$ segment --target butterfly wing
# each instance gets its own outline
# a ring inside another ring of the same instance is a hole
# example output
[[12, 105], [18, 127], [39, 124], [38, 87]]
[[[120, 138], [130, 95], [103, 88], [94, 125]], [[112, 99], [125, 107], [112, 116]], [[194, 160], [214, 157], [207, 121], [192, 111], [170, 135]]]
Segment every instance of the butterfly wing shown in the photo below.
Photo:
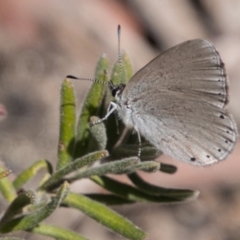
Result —
[[197, 165], [208, 165], [219, 161], [225, 159], [232, 150], [236, 142], [237, 134], [236, 124], [230, 115], [226, 112], [225, 107], [228, 97], [227, 84], [227, 80], [223, 64], [219, 55], [211, 43], [205, 40], [192, 40], [173, 47], [156, 58], [134, 76], [127, 85], [123, 92], [121, 99], [123, 103], [127, 103], [130, 112], [132, 124], [139, 130], [141, 134], [159, 149], [165, 153], [177, 159]]
[[209, 102], [211, 104], [221, 108], [225, 106], [228, 100], [228, 81], [226, 75], [224, 66], [218, 53], [210, 41], [199, 39], [184, 42], [164, 52], [154, 59], [134, 75], [127, 85], [123, 93], [123, 98], [131, 95], [131, 98], [140, 98], [154, 91], [164, 92], [165, 91], [172, 91], [185, 93], [188, 98], [197, 98], [200, 100]]
[[[176, 159], [197, 165], [205, 165], [212, 164], [221, 160], [225, 159], [232, 150], [236, 142], [237, 134], [236, 124], [230, 115], [224, 110], [203, 101], [197, 99], [189, 101], [189, 99], [182, 94], [176, 93], [169, 93], [161, 93], [161, 99], [159, 99], [159, 94], [155, 93], [150, 95], [142, 101], [138, 101], [132, 108], [132, 117], [134, 126], [139, 130], [141, 134], [160, 150]], [[152, 101], [154, 98], [154, 104]]]

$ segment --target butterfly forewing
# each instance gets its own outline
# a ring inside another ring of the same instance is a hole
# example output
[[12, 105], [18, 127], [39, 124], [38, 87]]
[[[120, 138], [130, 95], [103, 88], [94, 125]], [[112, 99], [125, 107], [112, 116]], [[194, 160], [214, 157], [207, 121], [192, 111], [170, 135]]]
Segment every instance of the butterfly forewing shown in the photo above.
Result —
[[224, 107], [228, 99], [228, 83], [224, 66], [217, 51], [212, 44], [212, 43], [206, 40], [198, 39], [182, 43], [166, 51], [154, 59], [137, 73], [136, 73], [127, 85], [123, 93], [123, 98], [131, 96], [131, 99], [139, 98], [154, 91], [164, 92], [165, 91], [172, 91], [185, 93], [190, 98], [198, 98], [199, 100], [206, 101], [213, 105], [220, 107]]

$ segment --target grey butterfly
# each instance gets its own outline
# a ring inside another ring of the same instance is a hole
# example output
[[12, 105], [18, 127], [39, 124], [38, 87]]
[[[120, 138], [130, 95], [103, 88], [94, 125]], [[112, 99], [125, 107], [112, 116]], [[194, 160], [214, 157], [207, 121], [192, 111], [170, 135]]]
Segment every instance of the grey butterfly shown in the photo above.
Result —
[[110, 103], [113, 107], [104, 119], [112, 112], [116, 110], [126, 126], [134, 128], [157, 148], [166, 154], [172, 157], [194, 165], [203, 166], [213, 164], [225, 159], [233, 149], [235, 145], [237, 137], [237, 129], [235, 121], [232, 117], [226, 110], [226, 105], [228, 101], [228, 80], [223, 63], [218, 53], [212, 43], [206, 40], [198, 39], [184, 42], [162, 53], [135, 74], [126, 85], [121, 84], [117, 86], [111, 85], [112, 95], [116, 98], [116, 103]]

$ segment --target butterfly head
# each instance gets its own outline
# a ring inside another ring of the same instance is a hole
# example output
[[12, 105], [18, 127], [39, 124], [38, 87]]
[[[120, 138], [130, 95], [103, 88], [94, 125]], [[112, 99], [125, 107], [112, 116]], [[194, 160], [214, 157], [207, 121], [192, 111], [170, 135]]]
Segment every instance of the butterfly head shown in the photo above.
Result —
[[126, 85], [124, 84], [115, 85], [111, 82], [113, 81], [110, 81], [109, 86], [109, 87], [111, 91], [112, 95], [117, 101], [120, 100], [122, 93]]

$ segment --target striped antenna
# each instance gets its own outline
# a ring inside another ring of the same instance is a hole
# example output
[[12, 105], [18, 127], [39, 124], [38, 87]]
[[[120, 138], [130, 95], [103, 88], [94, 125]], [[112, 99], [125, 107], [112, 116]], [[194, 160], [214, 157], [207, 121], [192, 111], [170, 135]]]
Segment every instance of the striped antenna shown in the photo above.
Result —
[[110, 89], [111, 90], [115, 89], [116, 87], [111, 80], [107, 82], [104, 82], [97, 79], [87, 78], [79, 78], [71, 75], [67, 75], [66, 78], [77, 80], [89, 81], [94, 82], [105, 85], [109, 85], [108, 86]]
[[121, 48], [120, 44], [121, 36], [121, 27], [122, 26], [118, 25], [118, 32], [117, 30], [118, 38], [118, 56], [119, 70], [120, 77], [122, 78], [122, 62], [121, 51], [120, 46]]
[[[97, 79], [87, 78], [79, 78], [71, 75], [67, 75], [69, 76], [66, 76], [66, 78], [77, 80], [81, 80], [94, 82], [105, 85], [109, 85], [107, 86], [111, 89], [109, 90], [113, 90], [117, 88], [117, 86], [115, 86], [111, 80], [107, 82], [104, 82]], [[122, 79], [122, 61], [121, 54], [120, 43], [121, 31], [121, 27], [119, 24], [118, 27], [117, 31], [118, 37], [118, 55], [119, 71], [120, 76]], [[106, 71], [105, 72], [107, 75]]]
[[100, 84], [107, 85], [110, 87], [112, 84], [109, 80], [109, 82], [104, 82], [97, 79], [85, 78], [79, 78], [71, 75], [67, 75], [69, 76], [66, 76], [66, 78], [77, 80], [81, 80], [95, 82]]

